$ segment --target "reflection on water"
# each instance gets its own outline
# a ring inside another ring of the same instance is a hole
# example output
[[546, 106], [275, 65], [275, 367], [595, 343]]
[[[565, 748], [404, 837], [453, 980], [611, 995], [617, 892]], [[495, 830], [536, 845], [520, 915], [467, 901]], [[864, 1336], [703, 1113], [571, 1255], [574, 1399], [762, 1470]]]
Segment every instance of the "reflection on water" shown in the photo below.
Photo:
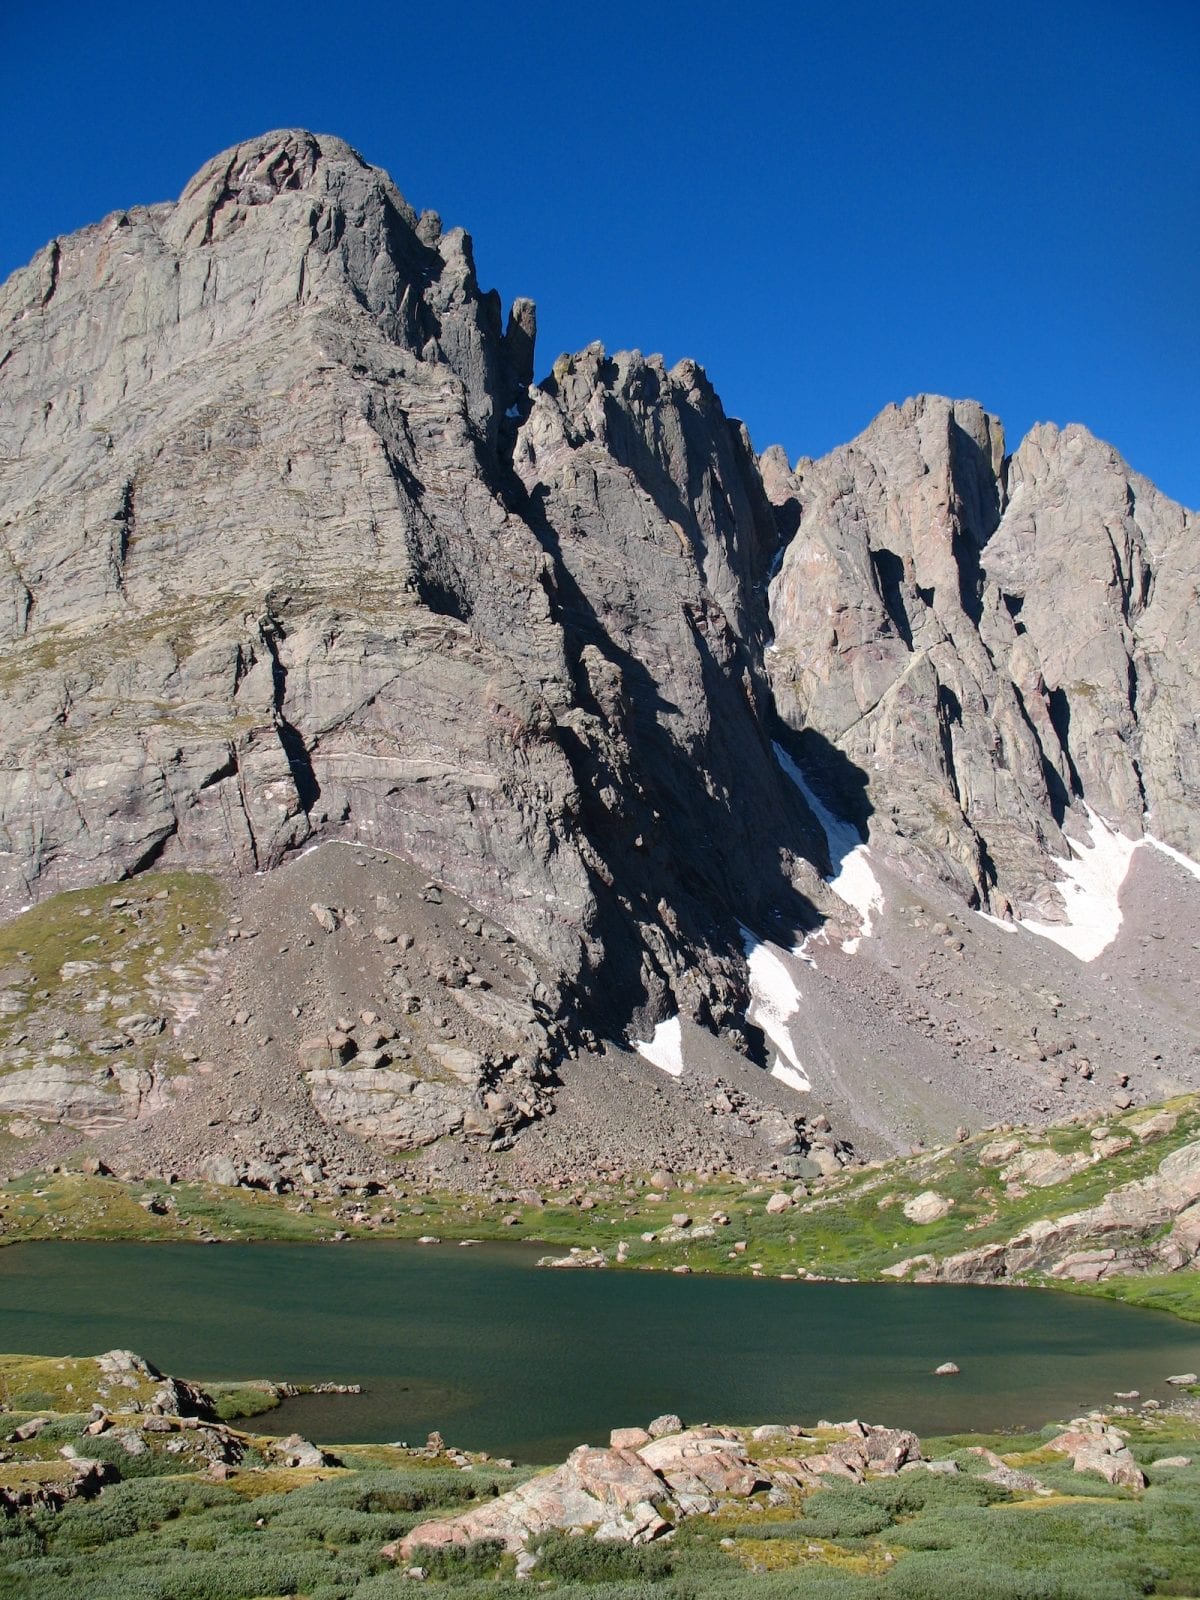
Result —
[[[0, 1250], [0, 1350], [84, 1355], [119, 1346], [137, 1349], [165, 1370], [187, 1377], [361, 1382], [362, 1396], [302, 1396], [257, 1424], [331, 1441], [422, 1441], [436, 1427], [457, 1445], [530, 1460], [551, 1460], [581, 1441], [604, 1442], [609, 1429], [675, 1410], [689, 1420], [800, 1421], [861, 1417], [927, 1432], [1040, 1424], [1136, 1387], [1148, 1394], [1168, 1373], [1200, 1365], [1200, 1329], [1168, 1317], [1105, 1302], [1043, 1292], [946, 1286], [810, 1284], [650, 1273], [537, 1271], [533, 1247], [493, 1243], [471, 1250], [366, 1240], [333, 1245], [30, 1244]], [[933, 1368], [946, 1359], [959, 1363], [960, 1377], [935, 1379]]]

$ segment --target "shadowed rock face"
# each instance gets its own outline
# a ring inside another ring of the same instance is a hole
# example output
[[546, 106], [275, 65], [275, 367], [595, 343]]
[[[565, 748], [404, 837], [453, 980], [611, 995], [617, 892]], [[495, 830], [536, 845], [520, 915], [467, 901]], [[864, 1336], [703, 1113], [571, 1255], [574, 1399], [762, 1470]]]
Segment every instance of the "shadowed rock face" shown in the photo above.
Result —
[[947, 881], [969, 901], [1003, 911], [1011, 902], [1052, 907], [1050, 857], [1070, 854], [1059, 830], [1069, 808], [1084, 802], [1134, 839], [1147, 827], [1163, 841], [1194, 855], [1200, 835], [1197, 812], [1196, 518], [1166, 498], [1082, 427], [1037, 426], [1011, 458], [1005, 458], [1001, 424], [974, 403], [922, 397], [885, 410], [858, 439], [818, 461], [801, 460], [793, 473], [777, 451], [763, 457], [764, 480], [784, 528], [795, 531], [770, 590], [775, 646], [766, 659], [780, 714], [810, 750], [827, 740], [868, 780], [866, 798], [832, 779], [834, 797], [870, 821], [871, 833], [915, 872]]
[[477, 287], [468, 236], [412, 212], [389, 179], [339, 140], [289, 130], [246, 143], [208, 163], [175, 204], [129, 210], [48, 247], [0, 293], [0, 486], [7, 602], [0, 623], [7, 715], [0, 733], [0, 902], [8, 910], [62, 888], [173, 864], [246, 872], [271, 868], [307, 839], [347, 833], [402, 853], [513, 930], [595, 1000], [612, 1028], [682, 1008], [719, 1023], [742, 1003], [737, 918], [782, 913], [794, 927], [813, 915], [797, 891], [815, 835], [805, 806], [771, 761], [760, 650], [768, 628], [759, 587], [777, 538], [749, 444], [697, 369], [588, 350], [531, 393], [534, 308], [519, 300], [504, 331], [498, 299]]

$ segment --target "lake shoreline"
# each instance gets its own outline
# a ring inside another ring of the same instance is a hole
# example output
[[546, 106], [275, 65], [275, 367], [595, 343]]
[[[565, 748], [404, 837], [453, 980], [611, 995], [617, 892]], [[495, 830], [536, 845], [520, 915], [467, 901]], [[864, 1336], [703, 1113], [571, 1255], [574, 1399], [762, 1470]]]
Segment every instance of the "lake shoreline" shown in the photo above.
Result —
[[[536, 1267], [537, 1247], [505, 1239], [467, 1250], [372, 1239], [316, 1250], [249, 1240], [214, 1250], [150, 1248], [144, 1243], [46, 1241], [0, 1255], [0, 1346], [40, 1350], [139, 1348], [164, 1369], [202, 1372], [214, 1383], [238, 1383], [248, 1371], [291, 1384], [361, 1384], [362, 1395], [308, 1396], [286, 1403], [299, 1427], [320, 1434], [382, 1443], [438, 1429], [468, 1446], [536, 1459], [611, 1425], [611, 1416], [668, 1409], [691, 1415], [804, 1416], [819, 1406], [932, 1430], [1021, 1426], [1134, 1389], [1158, 1395], [1166, 1376], [1200, 1366], [1200, 1338], [1191, 1324], [1091, 1297], [1013, 1292], [980, 1295], [981, 1286], [838, 1282], [806, 1283], [699, 1273], [553, 1271]], [[946, 1361], [962, 1369], [953, 1377], [935, 1375]]]
[[540, 1249], [559, 1275], [642, 1273], [833, 1284], [963, 1283], [1042, 1288], [1162, 1311], [1188, 1323], [1200, 1320], [1200, 1100], [1192, 1095], [1094, 1125], [1075, 1122], [1043, 1132], [1020, 1129], [987, 1130], [945, 1147], [800, 1182], [770, 1171], [751, 1181], [710, 1173], [596, 1174], [588, 1184], [524, 1188], [518, 1168], [494, 1194], [432, 1189], [402, 1170], [363, 1177], [350, 1187], [331, 1182], [284, 1190], [184, 1181], [174, 1174], [111, 1173], [98, 1158], [25, 1174], [0, 1187], [0, 1245], [40, 1241], [271, 1244], [410, 1241], [431, 1249], [517, 1242]]

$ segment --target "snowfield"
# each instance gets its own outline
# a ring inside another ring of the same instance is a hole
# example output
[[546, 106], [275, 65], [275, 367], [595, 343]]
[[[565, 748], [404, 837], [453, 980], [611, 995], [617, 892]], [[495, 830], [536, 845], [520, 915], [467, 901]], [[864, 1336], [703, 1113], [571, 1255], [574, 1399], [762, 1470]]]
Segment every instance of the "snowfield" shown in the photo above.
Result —
[[1142, 847], [1154, 848], [1181, 866], [1193, 876], [1200, 880], [1200, 864], [1148, 833], [1140, 840], [1131, 840], [1107, 824], [1098, 814], [1085, 804], [1090, 833], [1090, 845], [1068, 838], [1073, 859], [1054, 858], [1065, 879], [1057, 884], [1067, 915], [1066, 923], [1050, 924], [1022, 918], [1020, 927], [1055, 942], [1086, 963], [1092, 961], [1113, 943], [1121, 924], [1120, 894], [1135, 852]]
[[791, 1028], [792, 1019], [799, 1015], [802, 997], [795, 980], [786, 963], [783, 951], [757, 938], [751, 931], [742, 926], [741, 931], [748, 965], [751, 999], [746, 1019], [757, 1025], [776, 1047], [777, 1054], [769, 1074], [798, 1092], [810, 1092], [811, 1082], [799, 1056]]
[[678, 1014], [657, 1024], [652, 1039], [648, 1041], [634, 1041], [634, 1050], [645, 1059], [662, 1070], [675, 1077], [681, 1076], [684, 1068], [682, 1041], [681, 1019]]
[[1020, 919], [1023, 929], [1055, 942], [1085, 962], [1095, 959], [1116, 937], [1122, 918], [1118, 897], [1137, 844], [1109, 826], [1087, 806], [1091, 845], [1067, 838], [1073, 854], [1071, 859], [1052, 858], [1065, 879], [1056, 885], [1064, 904], [1067, 920], [1062, 924], [1041, 923], [1031, 919]]
[[830, 860], [835, 870], [833, 876], [826, 880], [835, 894], [858, 913], [862, 924], [861, 936], [843, 941], [843, 950], [851, 954], [857, 949], [862, 937], [870, 937], [874, 915], [883, 910], [884, 898], [882, 888], [871, 866], [869, 848], [854, 825], [830, 812], [809, 785], [800, 769], [784, 749], [776, 743], [773, 748], [780, 767], [800, 791], [825, 833]]

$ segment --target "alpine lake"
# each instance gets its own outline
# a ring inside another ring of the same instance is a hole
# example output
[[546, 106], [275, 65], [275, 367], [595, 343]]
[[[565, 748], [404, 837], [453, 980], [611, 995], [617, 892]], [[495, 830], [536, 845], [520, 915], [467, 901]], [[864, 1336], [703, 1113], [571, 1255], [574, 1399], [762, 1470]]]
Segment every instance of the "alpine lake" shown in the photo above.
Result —
[[[1165, 1314], [1047, 1291], [971, 1287], [787, 1282], [641, 1271], [539, 1270], [534, 1246], [492, 1242], [471, 1247], [375, 1241], [316, 1244], [27, 1243], [0, 1250], [0, 1349], [54, 1355], [91, 1355], [114, 1347], [133, 1348], [168, 1373], [201, 1381], [257, 1378], [362, 1384], [361, 1395], [299, 1395], [270, 1414], [269, 1431], [339, 1442], [421, 1441], [435, 1428], [456, 1446], [537, 1462], [557, 1460], [578, 1443], [606, 1443], [609, 1430], [672, 1410], [690, 1421], [774, 1422], [860, 1419], [928, 1432], [1012, 1430], [1112, 1402], [1117, 1391], [1159, 1392], [1167, 1375], [1200, 1365], [1200, 1328]], [[946, 1360], [959, 1365], [958, 1376], [933, 1375]]]

